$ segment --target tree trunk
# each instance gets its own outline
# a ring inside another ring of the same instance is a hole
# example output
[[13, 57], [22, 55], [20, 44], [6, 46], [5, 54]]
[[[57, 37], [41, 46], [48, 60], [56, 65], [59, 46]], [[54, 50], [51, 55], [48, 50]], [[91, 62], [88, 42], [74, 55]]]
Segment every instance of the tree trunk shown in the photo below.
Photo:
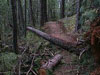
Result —
[[[0, 48], [2, 48], [2, 24], [0, 22]], [[1, 20], [1, 16], [0, 18]]]
[[26, 15], [27, 17], [27, 1], [25, 0], [25, 9], [24, 7], [25, 13], [25, 38], [26, 36], [26, 30], [27, 20]]
[[1, 31], [0, 29], [0, 48], [2, 48], [2, 38], [1, 35], [2, 37]]
[[24, 34], [25, 37], [25, 22], [23, 12], [22, 3], [21, 5], [21, 0], [18, 0], [18, 5], [19, 11], [20, 15], [19, 13], [20, 17], [19, 15], [21, 21], [19, 22], [21, 22], [22, 34]]
[[[69, 42], [65, 42], [64, 40], [58, 38], [52, 37], [54, 36], [48, 35], [48, 34], [36, 29], [31, 27], [27, 27], [27, 30], [31, 31], [35, 33], [46, 40], [50, 41], [52, 43], [65, 49], [69, 51], [69, 52], [76, 53], [74, 54], [79, 55], [81, 51], [79, 50], [77, 50], [76, 45], [78, 44], [74, 44]], [[66, 39], [67, 39], [67, 38], [66, 37]]]
[[29, 6], [31, 18], [32, 25], [35, 26], [35, 19], [32, 6], [34, 6], [32, 4], [32, 0], [29, 0]]
[[43, 24], [48, 21], [47, 14], [47, 0], [40, 0], [41, 6], [41, 16], [40, 21], [41, 25], [45, 25]]
[[79, 24], [80, 18], [80, 14], [81, 16], [80, 12], [81, 0], [77, 0], [77, 4], [76, 15], [76, 26], [75, 31], [77, 32], [81, 27], [80, 22]]
[[17, 37], [17, 12], [16, 8], [17, 10], [16, 5], [16, 0], [11, 0], [12, 10], [13, 23], [13, 46], [16, 54], [17, 52], [18, 54], [18, 50]]
[[64, 18], [65, 16], [65, 0], [61, 0], [60, 8], [61, 12], [61, 18]]

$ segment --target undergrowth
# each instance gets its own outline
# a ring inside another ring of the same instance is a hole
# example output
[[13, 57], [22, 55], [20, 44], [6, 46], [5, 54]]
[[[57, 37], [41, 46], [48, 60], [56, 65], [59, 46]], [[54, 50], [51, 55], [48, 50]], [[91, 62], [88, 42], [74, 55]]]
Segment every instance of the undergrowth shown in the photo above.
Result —
[[93, 56], [91, 51], [89, 50], [85, 52], [79, 61], [80, 67], [79, 65], [79, 70], [82, 75], [88, 75], [94, 70], [95, 66], [95, 64]]

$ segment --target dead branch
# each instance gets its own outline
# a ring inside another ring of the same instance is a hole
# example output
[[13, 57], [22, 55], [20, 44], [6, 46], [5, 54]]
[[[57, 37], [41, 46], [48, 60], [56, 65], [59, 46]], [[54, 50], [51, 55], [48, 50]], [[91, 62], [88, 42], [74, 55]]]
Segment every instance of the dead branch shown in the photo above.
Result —
[[79, 60], [80, 60], [82, 56], [89, 48], [89, 46], [86, 47], [82, 49], [84, 50], [81, 50], [81, 52], [79, 56]]
[[32, 71], [33, 74], [34, 72], [34, 75], [38, 75], [32, 70], [33, 66], [34, 60], [36, 56], [33, 56], [30, 68], [29, 69], [26, 74], [26, 75], [30, 75], [28, 74]]
[[14, 74], [16, 72], [15, 69], [18, 65], [18, 75], [21, 75], [21, 71], [19, 70], [21, 70], [22, 58], [22, 57], [27, 50], [28, 48], [29, 47], [25, 48], [21, 55], [18, 57], [18, 61], [16, 65], [14, 67]]

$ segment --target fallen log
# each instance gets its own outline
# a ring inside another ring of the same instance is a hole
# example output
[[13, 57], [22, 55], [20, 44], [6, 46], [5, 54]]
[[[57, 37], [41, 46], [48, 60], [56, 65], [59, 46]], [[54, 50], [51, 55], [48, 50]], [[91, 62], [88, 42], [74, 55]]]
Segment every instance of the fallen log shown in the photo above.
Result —
[[58, 63], [60, 63], [58, 62], [62, 59], [62, 55], [58, 54], [56, 55], [52, 58], [53, 59], [48, 60], [48, 62], [41, 66], [41, 68], [46, 69], [51, 69]]
[[51, 59], [49, 60], [44, 64], [40, 67], [39, 71], [39, 75], [47, 75], [46, 72], [46, 70], [54, 69], [52, 68], [57, 65], [61, 60], [62, 59], [62, 55], [58, 54], [56, 55]]
[[[64, 49], [68, 50], [68, 51], [77, 55], [79, 55], [81, 51], [82, 50], [76, 49], [77, 44], [69, 42], [67, 42], [62, 39], [54, 37], [53, 36], [43, 32], [39, 30], [32, 27], [27, 27], [27, 31], [28, 30], [35, 33], [39, 36], [52, 43], [58, 46], [59, 46]], [[67, 38], [66, 37], [66, 39], [67, 39]]]

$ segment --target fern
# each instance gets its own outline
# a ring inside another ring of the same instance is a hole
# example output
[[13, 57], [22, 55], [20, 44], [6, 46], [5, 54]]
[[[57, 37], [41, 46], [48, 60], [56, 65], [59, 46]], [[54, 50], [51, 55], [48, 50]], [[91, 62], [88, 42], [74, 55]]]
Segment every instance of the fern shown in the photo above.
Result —
[[1, 66], [0, 71], [11, 71], [15, 63], [16, 63], [17, 55], [13, 53], [1, 53], [0, 60], [0, 65], [1, 63], [0, 68]]
[[88, 20], [92, 22], [95, 18], [97, 15], [95, 8], [94, 10], [88, 10], [82, 14], [82, 16], [80, 18], [80, 24], [83, 25], [84, 25], [86, 20]]

